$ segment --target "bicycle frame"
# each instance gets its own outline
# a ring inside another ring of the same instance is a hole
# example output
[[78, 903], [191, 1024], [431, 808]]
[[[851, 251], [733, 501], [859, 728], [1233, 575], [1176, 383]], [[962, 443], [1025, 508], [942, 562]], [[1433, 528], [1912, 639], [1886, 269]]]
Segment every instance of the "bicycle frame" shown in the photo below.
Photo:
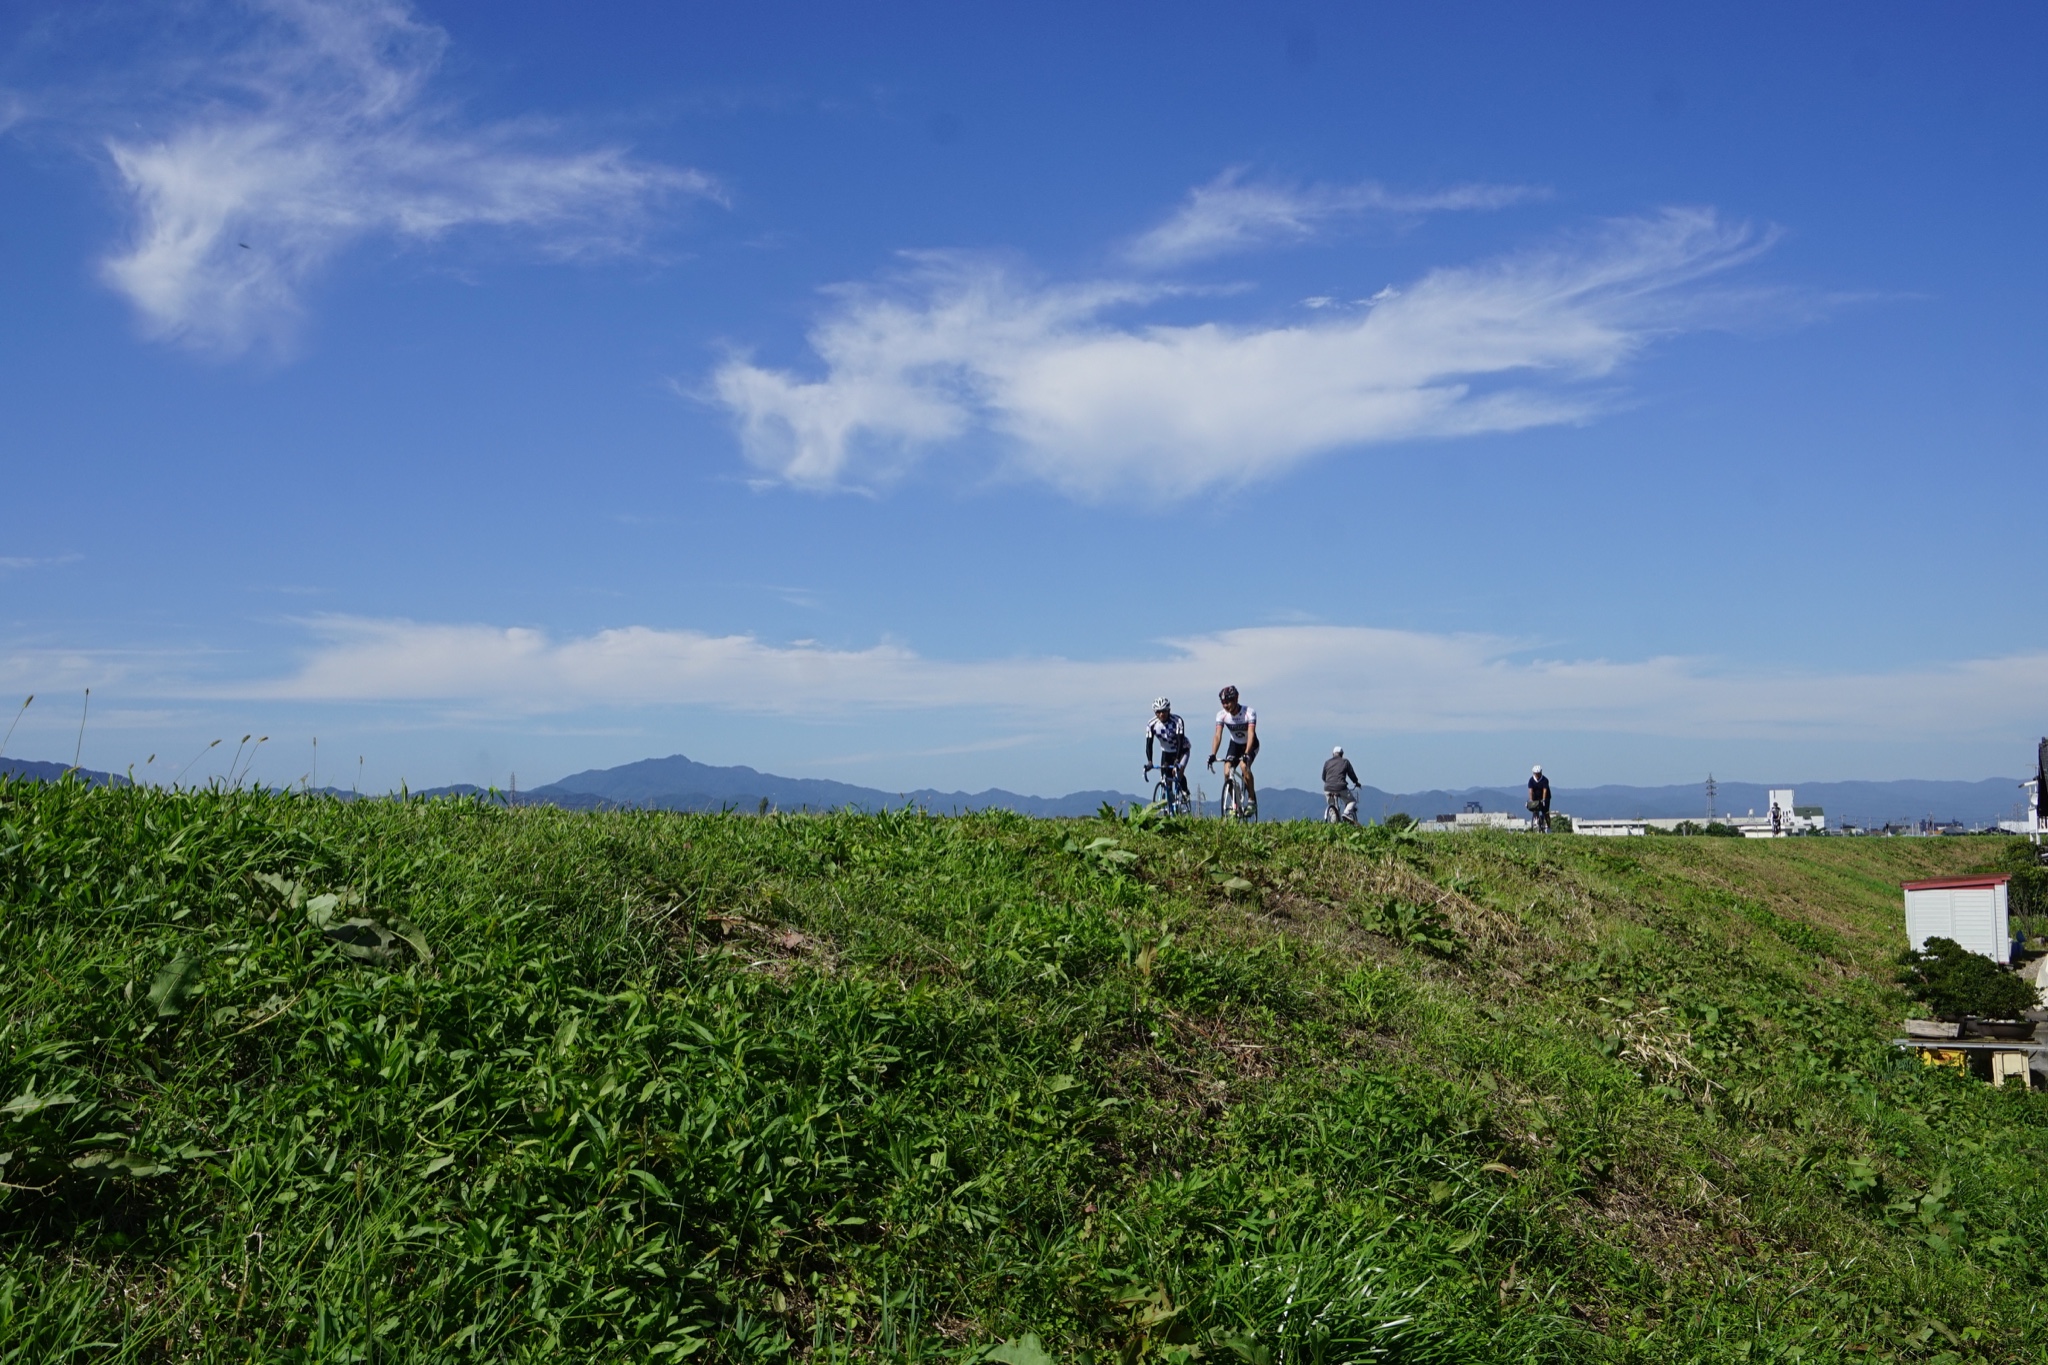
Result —
[[1185, 815], [1192, 812], [1192, 798], [1186, 776], [1186, 760], [1176, 764], [1148, 765], [1148, 771], [1156, 771], [1160, 776], [1153, 789], [1154, 804], [1162, 805], [1168, 815]]
[[1241, 761], [1224, 761], [1223, 788], [1219, 805], [1220, 818], [1253, 821], [1257, 820], [1257, 804], [1255, 791], [1246, 787], [1241, 769]]

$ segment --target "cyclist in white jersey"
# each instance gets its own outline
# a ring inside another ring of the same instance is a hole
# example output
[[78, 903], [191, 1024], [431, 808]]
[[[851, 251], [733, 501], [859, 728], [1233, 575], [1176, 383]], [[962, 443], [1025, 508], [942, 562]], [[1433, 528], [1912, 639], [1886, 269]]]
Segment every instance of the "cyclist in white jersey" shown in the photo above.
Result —
[[1230, 731], [1230, 745], [1224, 756], [1226, 774], [1236, 766], [1247, 795], [1256, 801], [1256, 792], [1251, 769], [1259, 748], [1256, 713], [1250, 708], [1240, 704], [1238, 689], [1233, 685], [1220, 689], [1219, 700], [1222, 708], [1218, 714], [1207, 764], [1210, 771], [1214, 770], [1225, 729]]
[[1146, 728], [1146, 773], [1152, 772], [1155, 742], [1158, 749], [1158, 766], [1163, 779], [1172, 783], [1183, 797], [1187, 794], [1185, 768], [1191, 753], [1191, 744], [1187, 737], [1183, 719], [1173, 712], [1169, 698], [1159, 697], [1153, 704], [1154, 716]]

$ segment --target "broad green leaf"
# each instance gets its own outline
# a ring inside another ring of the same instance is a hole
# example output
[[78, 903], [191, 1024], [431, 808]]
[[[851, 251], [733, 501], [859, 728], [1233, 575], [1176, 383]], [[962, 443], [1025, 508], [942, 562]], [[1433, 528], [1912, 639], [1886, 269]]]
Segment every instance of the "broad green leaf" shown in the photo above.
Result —
[[181, 953], [157, 974], [148, 993], [148, 999], [156, 1008], [158, 1018], [177, 1016], [196, 984], [198, 973], [198, 962], [188, 955]]
[[422, 932], [407, 918], [394, 915], [390, 917], [390, 930], [410, 946], [424, 965], [432, 962], [433, 955]]
[[1003, 1362], [1007, 1365], [1058, 1365], [1056, 1359], [1047, 1352], [1035, 1333], [1026, 1333], [1013, 1341], [1008, 1341], [990, 1349], [982, 1358], [989, 1362]]
[[45, 1095], [38, 1095], [32, 1089], [0, 1106], [0, 1112], [13, 1117], [23, 1117], [50, 1108], [77, 1103], [77, 1096], [71, 1092], [55, 1092]]

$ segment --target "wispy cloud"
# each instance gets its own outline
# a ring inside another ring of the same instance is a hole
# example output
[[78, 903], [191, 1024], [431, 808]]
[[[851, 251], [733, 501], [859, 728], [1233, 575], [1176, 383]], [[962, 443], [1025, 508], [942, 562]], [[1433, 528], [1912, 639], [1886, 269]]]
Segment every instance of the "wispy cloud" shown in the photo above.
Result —
[[1702, 209], [1677, 209], [1608, 224], [1575, 240], [1469, 267], [1439, 269], [1357, 311], [1329, 309], [1284, 323], [1145, 325], [1124, 316], [1171, 291], [1166, 286], [1113, 280], [1070, 285], [1033, 283], [990, 259], [944, 254], [913, 256], [907, 276], [881, 285], [844, 288], [808, 338], [825, 371], [814, 379], [733, 357], [714, 374], [713, 393], [735, 418], [748, 459], [770, 479], [811, 490], [866, 486], [892, 478], [932, 451], [992, 447], [1002, 467], [1089, 500], [1133, 493], [1166, 500], [1273, 476], [1313, 456], [1351, 446], [1524, 429], [1588, 419], [1602, 404], [1586, 383], [1606, 379], [1658, 336], [1723, 320], [1702, 282], [1756, 256], [1770, 237]]
[[1244, 168], [1232, 168], [1209, 183], [1191, 190], [1182, 206], [1168, 219], [1131, 242], [1124, 255], [1133, 263], [1148, 267], [1173, 266], [1253, 247], [1306, 240], [1339, 221], [1371, 215], [1411, 217], [1446, 211], [1494, 210], [1546, 196], [1546, 190], [1532, 186], [1469, 184], [1422, 192], [1392, 190], [1376, 182], [1301, 185], [1248, 179]]
[[555, 133], [537, 121], [477, 122], [430, 98], [428, 88], [448, 42], [444, 31], [417, 18], [402, 0], [255, 0], [235, 46], [200, 65], [172, 95], [173, 111], [150, 114], [162, 131], [114, 137], [105, 144], [136, 214], [132, 240], [103, 263], [103, 278], [136, 306], [150, 335], [228, 354], [288, 338], [309, 281], [345, 247], [373, 234], [423, 242], [469, 226], [522, 230], [546, 254], [564, 257], [626, 250], [641, 238], [657, 200], [668, 193], [718, 198], [718, 186], [702, 172], [647, 163], [616, 147], [563, 150]]
[[1881, 672], [1803, 672], [1721, 668], [1711, 660], [1677, 657], [1625, 660], [1552, 658], [1506, 637], [1324, 625], [1275, 625], [1164, 640], [1123, 657], [1091, 660], [1039, 655], [977, 660], [933, 659], [896, 642], [855, 649], [770, 644], [755, 637], [630, 627], [560, 641], [531, 629], [337, 617], [313, 622], [319, 640], [298, 670], [285, 677], [210, 690], [216, 699], [461, 707], [475, 714], [532, 715], [600, 708], [682, 706], [767, 715], [841, 716], [866, 712], [950, 709], [1020, 726], [1038, 726], [1047, 697], [1059, 697], [1063, 726], [1077, 733], [1116, 733], [1161, 690], [1198, 704], [1222, 681], [1234, 681], [1262, 709], [1295, 725], [1324, 725], [1377, 734], [1542, 731], [1714, 737], [1915, 739], [1979, 734], [2031, 723], [2048, 680], [2048, 653], [2030, 653]]
[[0, 571], [17, 571], [59, 566], [80, 561], [83, 557], [75, 552], [52, 556], [33, 557], [27, 556], [0, 556]]

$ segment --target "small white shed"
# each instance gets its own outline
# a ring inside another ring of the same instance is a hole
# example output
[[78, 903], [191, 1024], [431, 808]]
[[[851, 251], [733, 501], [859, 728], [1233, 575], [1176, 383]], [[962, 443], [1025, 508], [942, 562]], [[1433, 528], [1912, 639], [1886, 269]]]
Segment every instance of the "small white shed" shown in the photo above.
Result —
[[1904, 883], [1906, 929], [1910, 944], [1917, 952], [1930, 937], [1945, 937], [1972, 951], [2005, 965], [2010, 962], [2010, 937], [2008, 915], [2008, 875], [1979, 876]]

